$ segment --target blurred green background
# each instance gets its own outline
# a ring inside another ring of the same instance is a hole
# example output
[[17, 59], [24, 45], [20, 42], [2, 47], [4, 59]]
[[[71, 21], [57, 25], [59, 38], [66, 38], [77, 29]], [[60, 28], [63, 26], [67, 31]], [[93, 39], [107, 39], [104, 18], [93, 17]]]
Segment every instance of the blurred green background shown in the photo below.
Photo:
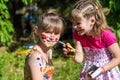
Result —
[[[54, 8], [57, 9], [59, 14], [65, 19], [66, 25], [65, 30], [62, 35], [60, 39], [61, 41], [66, 42], [70, 42], [73, 46], [72, 39], [72, 35], [71, 37], [72, 31], [72, 26], [68, 19], [68, 15], [73, 5], [77, 0], [0, 0], [0, 80], [23, 80], [24, 75], [23, 72], [25, 56], [26, 52], [27, 52], [24, 46], [28, 44], [32, 44], [36, 43], [36, 38], [33, 31], [32, 31], [37, 19], [38, 15], [42, 14], [44, 11], [50, 8]], [[53, 77], [53, 80], [78, 80], [80, 69], [82, 64], [78, 64], [74, 63], [71, 59], [66, 56], [62, 54], [62, 50], [56, 47], [53, 52], [53, 63], [55, 67], [55, 73]], [[120, 44], [120, 0], [95, 0], [102, 4], [105, 15], [109, 25], [111, 26], [113, 31], [118, 39], [119, 46]], [[37, 2], [37, 6], [36, 4]], [[32, 6], [32, 10], [31, 8]], [[34, 6], [34, 10], [33, 8]]]

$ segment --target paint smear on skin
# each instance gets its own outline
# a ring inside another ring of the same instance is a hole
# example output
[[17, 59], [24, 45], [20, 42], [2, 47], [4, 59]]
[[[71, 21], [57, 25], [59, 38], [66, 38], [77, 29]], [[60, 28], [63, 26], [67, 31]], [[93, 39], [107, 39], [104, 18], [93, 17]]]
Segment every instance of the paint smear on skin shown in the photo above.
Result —
[[56, 38], [55, 40], [57, 43], [58, 39], [58, 38]]
[[52, 44], [48, 44], [49, 49], [50, 48], [53, 47], [55, 42], [57, 43], [58, 42], [58, 38], [55, 38], [55, 40]]
[[41, 63], [37, 61], [37, 62], [34, 63], [34, 66], [38, 65], [41, 66], [43, 65]]
[[34, 61], [34, 66], [35, 66], [39, 65], [40, 67], [39, 69], [42, 73], [42, 64], [40, 62], [40, 57], [37, 57], [35, 63]]
[[[47, 36], [43, 33], [41, 34], [42, 38], [43, 39], [47, 39]], [[52, 45], [51, 44], [47, 44], [47, 45], [49, 49]], [[43, 41], [46, 42], [46, 40]]]
[[46, 45], [49, 47], [47, 48], [50, 48], [54, 45], [51, 44]]
[[36, 60], [40, 60], [40, 57], [37, 57]]
[[40, 63], [38, 62], [34, 62], [34, 66], [35, 66]]
[[41, 65], [43, 64], [39, 63], [40, 66], [43, 66]]
[[40, 67], [40, 71], [42, 72], [42, 67]]
[[48, 70], [44, 76], [47, 80], [48, 79], [53, 75], [54, 71], [55, 70]]
[[43, 33], [42, 34], [41, 33], [42, 39], [46, 39], [48, 37]]
[[38, 65], [41, 66], [43, 65], [40, 63], [40, 57], [37, 57], [36, 60], [38, 61], [35, 61], [34, 66]]
[[[47, 44], [46, 39], [48, 38], [46, 34], [42, 33], [41, 36], [43, 37], [41, 38], [45, 40], [42, 40], [46, 43], [48, 48], [50, 48], [54, 46], [54, 44], [52, 43], [48, 44], [50, 43]], [[59, 41], [58, 40], [58, 38], [55, 38], [55, 42]]]

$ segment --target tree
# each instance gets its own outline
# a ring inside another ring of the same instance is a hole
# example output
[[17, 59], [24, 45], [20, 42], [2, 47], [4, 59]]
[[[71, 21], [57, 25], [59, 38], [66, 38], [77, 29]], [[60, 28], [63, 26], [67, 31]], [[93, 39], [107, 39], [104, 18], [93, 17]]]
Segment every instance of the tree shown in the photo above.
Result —
[[1, 45], [5, 45], [9, 46], [12, 40], [12, 32], [14, 32], [13, 26], [10, 19], [10, 15], [8, 11], [8, 6], [7, 8], [6, 3], [9, 1], [7, 0], [0, 0], [0, 47]]
[[[0, 0], [0, 46], [10, 46], [13, 40], [13, 34], [14, 30], [13, 23], [13, 16], [12, 18], [10, 14], [13, 14], [14, 16], [14, 11], [10, 11], [11, 9], [7, 7], [11, 7], [11, 3], [13, 0]], [[22, 0], [22, 2], [26, 5], [34, 0]], [[20, 1], [18, 0], [14, 0], [14, 1], [18, 2], [16, 1]], [[16, 6], [12, 7], [13, 8]]]

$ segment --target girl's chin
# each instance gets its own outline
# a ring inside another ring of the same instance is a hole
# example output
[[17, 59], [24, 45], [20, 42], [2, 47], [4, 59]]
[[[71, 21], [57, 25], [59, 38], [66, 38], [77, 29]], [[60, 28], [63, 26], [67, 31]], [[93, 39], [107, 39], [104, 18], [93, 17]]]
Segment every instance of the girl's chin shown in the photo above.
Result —
[[45, 45], [49, 48], [52, 48], [56, 43], [57, 42], [53, 43], [48, 43]]
[[84, 32], [78, 32], [78, 35], [81, 36], [85, 34]]

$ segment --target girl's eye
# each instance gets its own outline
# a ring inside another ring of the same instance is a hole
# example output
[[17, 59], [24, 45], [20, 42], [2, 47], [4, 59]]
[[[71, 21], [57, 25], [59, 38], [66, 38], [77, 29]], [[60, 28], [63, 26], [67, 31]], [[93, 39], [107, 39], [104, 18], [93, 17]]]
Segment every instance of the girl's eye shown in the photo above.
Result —
[[54, 32], [54, 35], [58, 35], [59, 33]]

